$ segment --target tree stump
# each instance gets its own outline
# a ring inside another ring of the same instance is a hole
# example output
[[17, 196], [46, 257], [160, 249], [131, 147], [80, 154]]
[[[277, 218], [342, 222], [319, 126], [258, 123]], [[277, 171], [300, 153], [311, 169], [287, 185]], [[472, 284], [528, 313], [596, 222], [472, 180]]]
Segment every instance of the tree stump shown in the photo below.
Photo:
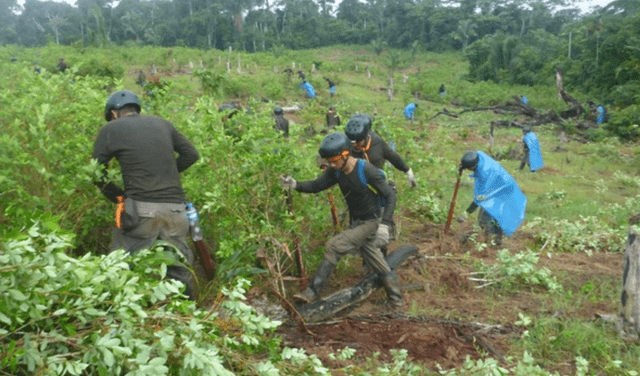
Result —
[[624, 324], [627, 334], [632, 334], [628, 331], [634, 331], [636, 335], [640, 333], [640, 239], [637, 233], [630, 228], [625, 249], [623, 268], [623, 286], [621, 296], [621, 301], [622, 309], [621, 314], [623, 318]]

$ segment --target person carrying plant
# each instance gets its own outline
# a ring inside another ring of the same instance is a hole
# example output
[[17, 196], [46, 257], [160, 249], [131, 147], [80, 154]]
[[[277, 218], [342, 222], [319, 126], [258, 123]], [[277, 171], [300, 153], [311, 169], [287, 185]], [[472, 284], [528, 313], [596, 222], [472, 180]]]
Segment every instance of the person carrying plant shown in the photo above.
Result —
[[[329, 165], [316, 180], [297, 182], [293, 177], [285, 175], [281, 176], [281, 186], [286, 189], [294, 189], [299, 192], [308, 193], [318, 193], [338, 184], [345, 199], [350, 216], [350, 224], [349, 228], [331, 238], [326, 244], [323, 260], [319, 268], [308, 282], [308, 287], [293, 297], [308, 303], [315, 300], [340, 259], [350, 253], [358, 252], [372, 268], [382, 281], [390, 303], [396, 306], [403, 306], [403, 296], [400, 288], [398, 276], [389, 266], [379, 248], [389, 243], [389, 227], [393, 225], [393, 213], [396, 201], [395, 192], [385, 181], [379, 169], [365, 160], [357, 159], [350, 155], [351, 142], [344, 133], [336, 132], [329, 135], [323, 140], [319, 149], [320, 156], [328, 161]], [[381, 198], [386, 201], [386, 208], [381, 218]]]
[[515, 232], [524, 219], [527, 200], [515, 181], [501, 165], [481, 151], [469, 151], [464, 154], [459, 165], [459, 175], [465, 169], [473, 171], [474, 185], [474, 199], [462, 216], [458, 217], [459, 222], [467, 221], [468, 215], [480, 207], [478, 218], [480, 226], [484, 232], [488, 243], [492, 242], [491, 237], [495, 234], [495, 245], [501, 246], [503, 234], [510, 236]]
[[283, 133], [283, 135], [286, 139], [289, 135], [289, 122], [283, 115], [283, 110], [281, 107], [277, 107], [274, 109], [275, 123], [276, 121], [275, 128], [276, 130], [284, 132]]
[[413, 103], [409, 103], [405, 108], [403, 112], [404, 115], [407, 119], [412, 120], [414, 119], [415, 111], [418, 106], [418, 104]]
[[326, 116], [326, 121], [328, 129], [332, 129], [340, 125], [340, 116], [337, 114], [334, 106], [329, 106]]
[[329, 88], [330, 95], [332, 98], [335, 94], [336, 90], [336, 85], [333, 81], [326, 77], [324, 79], [327, 81]]
[[[180, 173], [189, 167], [199, 159], [199, 153], [184, 135], [177, 130], [171, 122], [156, 116], [140, 116], [141, 103], [136, 94], [127, 90], [114, 92], [109, 98], [105, 106], [105, 118], [108, 123], [101, 128], [95, 143], [92, 155], [103, 167], [104, 175], [95, 183], [109, 200], [119, 205], [116, 214], [116, 228], [114, 228], [110, 250], [123, 249], [130, 253], [150, 247], [158, 239], [169, 242], [179, 250], [187, 261], [183, 264], [177, 263], [167, 267], [167, 277], [183, 282], [186, 287], [184, 294], [194, 299], [193, 280], [189, 269], [193, 264], [194, 256], [187, 242], [189, 223], [186, 213], [186, 198], [181, 184]], [[111, 181], [107, 181], [107, 169], [109, 163], [114, 156], [118, 160], [123, 178], [124, 189]]]
[[531, 128], [527, 126], [522, 128], [523, 136], [523, 145], [524, 153], [518, 170], [523, 170], [524, 166], [528, 164], [531, 172], [534, 172], [543, 167], [544, 163], [543, 162], [539, 141], [533, 132], [531, 132]]
[[345, 129], [345, 133], [352, 142], [351, 149], [351, 155], [357, 158], [365, 159], [379, 169], [383, 169], [385, 161], [389, 161], [395, 168], [406, 174], [408, 183], [411, 188], [415, 188], [417, 184], [413, 171], [404, 161], [400, 155], [388, 145], [386, 141], [371, 131], [372, 119], [368, 114], [355, 114], [348, 122]]

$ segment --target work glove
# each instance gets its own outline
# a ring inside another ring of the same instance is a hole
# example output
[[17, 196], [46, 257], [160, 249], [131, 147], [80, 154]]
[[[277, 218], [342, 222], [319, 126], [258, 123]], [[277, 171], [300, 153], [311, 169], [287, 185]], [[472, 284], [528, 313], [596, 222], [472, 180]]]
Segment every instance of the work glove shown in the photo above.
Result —
[[457, 221], [461, 223], [466, 221], [468, 218], [468, 213], [465, 211], [461, 216], [457, 218]]
[[281, 182], [281, 187], [285, 189], [295, 189], [297, 185], [297, 183], [295, 179], [294, 179], [290, 176], [286, 175], [282, 175], [280, 178]]
[[417, 187], [417, 182], [415, 178], [414, 174], [411, 168], [406, 172], [407, 178], [407, 180], [410, 187], [413, 188]]
[[381, 248], [389, 244], [389, 226], [385, 224], [379, 224], [376, 234], [376, 245]]

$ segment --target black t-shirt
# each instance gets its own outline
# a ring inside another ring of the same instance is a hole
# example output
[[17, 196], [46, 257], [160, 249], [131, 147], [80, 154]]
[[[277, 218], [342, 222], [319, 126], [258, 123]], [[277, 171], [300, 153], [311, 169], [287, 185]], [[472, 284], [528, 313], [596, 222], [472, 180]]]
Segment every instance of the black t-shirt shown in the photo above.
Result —
[[388, 225], [393, 225], [393, 214], [396, 202], [396, 196], [394, 191], [386, 182], [382, 176], [379, 169], [366, 161], [363, 170], [365, 179], [368, 185], [365, 185], [358, 175], [358, 166], [349, 174], [329, 168], [326, 169], [320, 177], [312, 181], [298, 182], [295, 189], [300, 192], [311, 193], [317, 193], [338, 184], [344, 197], [348, 207], [350, 216], [353, 220], [366, 220], [378, 217], [380, 210], [381, 204], [377, 193], [372, 190], [371, 187], [375, 189], [382, 197], [386, 202], [382, 222]]
[[[131, 114], [107, 123], [100, 131], [94, 147], [92, 157], [105, 166], [115, 157], [120, 164], [126, 196], [140, 201], [151, 202], [180, 203], [185, 201], [185, 196], [181, 183], [179, 173], [193, 164], [199, 157], [197, 150], [181, 133], [177, 131], [171, 122], [155, 116], [141, 116], [137, 114]], [[116, 202], [116, 197], [125, 193], [119, 187], [112, 182], [98, 182], [104, 193], [110, 200]], [[178, 153], [177, 159], [174, 153]]]
[[[409, 169], [409, 168], [400, 155], [392, 149], [389, 146], [383, 139], [375, 134], [371, 134], [372, 139], [370, 147], [366, 153], [368, 157], [368, 161], [378, 168], [382, 169], [386, 159], [397, 169], [406, 173]], [[355, 158], [366, 159], [363, 152], [358, 152], [352, 146], [351, 153]]]

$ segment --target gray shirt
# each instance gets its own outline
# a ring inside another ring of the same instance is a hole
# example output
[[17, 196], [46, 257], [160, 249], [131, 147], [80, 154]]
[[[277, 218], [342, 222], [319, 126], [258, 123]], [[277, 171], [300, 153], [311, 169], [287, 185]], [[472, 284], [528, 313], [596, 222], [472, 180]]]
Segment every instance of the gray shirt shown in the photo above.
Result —
[[[185, 196], [181, 183], [179, 173], [193, 164], [199, 157], [197, 150], [181, 133], [176, 130], [172, 123], [159, 117], [130, 114], [107, 123], [100, 131], [94, 147], [92, 157], [105, 166], [115, 157], [120, 164], [124, 186], [124, 191], [112, 182], [105, 182], [104, 178], [96, 183], [111, 201], [116, 202], [116, 197], [126, 192], [126, 196], [138, 201], [172, 203], [181, 203], [185, 201]], [[174, 153], [178, 154], [177, 159]]]

